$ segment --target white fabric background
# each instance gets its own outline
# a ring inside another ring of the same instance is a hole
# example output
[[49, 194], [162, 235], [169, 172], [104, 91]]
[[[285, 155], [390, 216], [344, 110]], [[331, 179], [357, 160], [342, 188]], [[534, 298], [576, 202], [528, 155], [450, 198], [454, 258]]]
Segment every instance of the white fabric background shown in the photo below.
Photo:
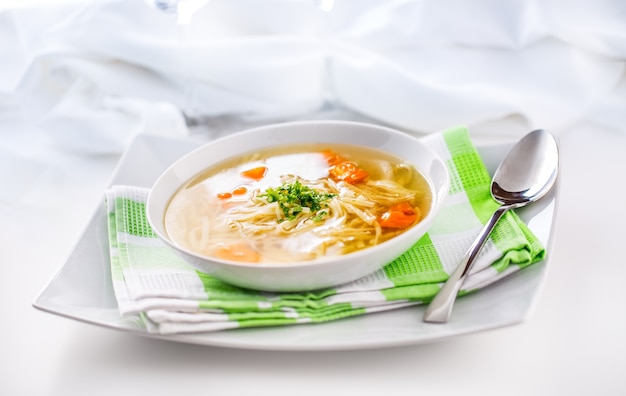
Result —
[[[189, 25], [177, 25], [175, 16], [148, 6], [145, 0], [110, 0], [93, 2], [84, 8], [8, 10], [0, 13], [3, 62], [0, 71], [0, 112], [21, 108], [37, 130], [44, 126], [58, 144], [81, 151], [120, 152], [130, 136], [150, 124], [151, 132], [176, 134], [177, 117], [164, 109], [170, 105], [183, 109], [191, 116], [220, 116], [262, 122], [306, 116], [331, 103], [378, 121], [418, 133], [427, 133], [461, 123], [471, 127], [511, 117], [528, 127], [522, 131], [499, 130], [496, 134], [516, 136], [533, 128], [560, 130], [585, 117], [600, 118], [606, 124], [619, 125], [625, 120], [602, 118], [604, 111], [626, 97], [623, 80], [626, 55], [626, 6], [619, 0], [532, 1], [461, 0], [337, 0], [333, 2], [294, 0], [212, 0], [197, 12]], [[332, 4], [330, 12], [322, 11], [322, 4]]]

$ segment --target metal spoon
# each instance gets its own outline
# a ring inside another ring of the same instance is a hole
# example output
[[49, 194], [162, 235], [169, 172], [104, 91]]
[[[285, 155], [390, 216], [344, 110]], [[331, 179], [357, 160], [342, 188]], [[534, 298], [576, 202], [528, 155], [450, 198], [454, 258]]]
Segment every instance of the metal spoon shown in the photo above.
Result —
[[456, 297], [480, 250], [488, 238], [491, 231], [501, 217], [507, 210], [521, 207], [538, 200], [548, 193], [557, 179], [559, 158], [556, 140], [550, 133], [543, 130], [536, 130], [523, 137], [512, 149], [495, 172], [491, 186], [491, 196], [501, 204], [481, 231], [463, 258], [460, 264], [450, 276], [428, 307], [423, 318], [425, 322], [443, 323], [447, 322], [451, 314]]

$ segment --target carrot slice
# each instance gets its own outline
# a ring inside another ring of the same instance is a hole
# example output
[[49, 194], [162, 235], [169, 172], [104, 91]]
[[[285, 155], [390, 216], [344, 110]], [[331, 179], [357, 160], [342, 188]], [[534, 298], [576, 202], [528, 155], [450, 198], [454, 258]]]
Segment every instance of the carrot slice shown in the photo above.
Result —
[[402, 229], [411, 226], [421, 215], [419, 209], [413, 207], [407, 202], [401, 202], [403, 203], [396, 204], [390, 207], [389, 210], [382, 214], [379, 220], [379, 224], [384, 228]]
[[215, 251], [215, 255], [219, 258], [232, 261], [245, 262], [255, 263], [260, 261], [260, 257], [259, 253], [254, 250], [248, 245], [244, 243], [233, 243], [233, 244], [221, 246]]
[[260, 166], [248, 170], [242, 171], [241, 174], [242, 176], [253, 179], [258, 181], [259, 180], [263, 178], [267, 172], [268, 168], [264, 166]]
[[351, 161], [343, 161], [338, 164], [333, 166], [329, 171], [330, 178], [336, 181], [344, 181], [351, 184], [355, 184], [363, 181], [370, 175], [366, 171], [358, 167], [357, 164]]
[[331, 150], [327, 149], [322, 151], [322, 154], [331, 167], [329, 170], [329, 176], [335, 181], [344, 181], [351, 184], [355, 184], [363, 181], [370, 175], [366, 171], [358, 167], [356, 163], [345, 159], [338, 154]]
[[351, 184], [354, 184], [359, 183], [365, 180], [369, 175], [365, 170], [359, 168], [359, 169], [356, 170], [345, 179], [345, 181]]
[[237, 195], [241, 195], [245, 194], [248, 190], [245, 186], [241, 186], [234, 189], [233, 188], [232, 194]]
[[419, 213], [419, 209], [410, 205], [407, 201], [405, 201], [392, 205], [389, 209], [389, 210], [394, 211], [398, 211], [402, 212], [407, 215]]
[[329, 149], [327, 149], [322, 151], [322, 153], [324, 157], [329, 165], [335, 165], [343, 161], [344, 161], [343, 158], [333, 151]]
[[226, 192], [222, 193], [218, 193], [217, 196], [218, 199], [227, 199], [232, 197], [232, 194], [229, 192]]

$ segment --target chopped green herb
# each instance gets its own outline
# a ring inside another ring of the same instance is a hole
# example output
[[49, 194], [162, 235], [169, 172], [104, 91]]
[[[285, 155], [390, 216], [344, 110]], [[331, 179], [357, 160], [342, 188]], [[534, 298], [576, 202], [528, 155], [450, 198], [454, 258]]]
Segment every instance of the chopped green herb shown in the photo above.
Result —
[[327, 207], [326, 201], [334, 197], [336, 194], [328, 193], [324, 193], [310, 187], [302, 185], [298, 180], [292, 183], [285, 183], [281, 186], [276, 188], [269, 188], [263, 193], [258, 196], [265, 197], [268, 203], [277, 202], [284, 216], [279, 221], [291, 220], [298, 216], [305, 208], [309, 208], [312, 215], [311, 219], [315, 221], [321, 221], [324, 217], [328, 215], [328, 211], [322, 209]]

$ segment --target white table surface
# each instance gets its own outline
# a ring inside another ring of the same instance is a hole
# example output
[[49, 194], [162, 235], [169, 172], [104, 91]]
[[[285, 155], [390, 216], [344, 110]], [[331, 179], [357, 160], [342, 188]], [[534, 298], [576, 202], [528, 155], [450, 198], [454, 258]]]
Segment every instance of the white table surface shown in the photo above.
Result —
[[[524, 324], [427, 344], [395, 348], [331, 352], [282, 352], [242, 350], [183, 344], [151, 339], [86, 324], [36, 310], [30, 305], [64, 262], [102, 196], [119, 156], [89, 156], [52, 149], [40, 151], [32, 161], [47, 168], [31, 180], [29, 171], [20, 168], [13, 171], [28, 181], [22, 190], [15, 192], [15, 202], [0, 201], [0, 250], [4, 272], [0, 278], [2, 325], [0, 368], [0, 395], [192, 395], [209, 394], [314, 395], [346, 393], [357, 395], [377, 395], [393, 392], [439, 395], [626, 395], [626, 262], [623, 251], [626, 219], [626, 127], [618, 131], [583, 122], [558, 132], [562, 160], [559, 204], [556, 223], [556, 239], [552, 248], [550, 269], [535, 310]], [[25, 127], [20, 117], [3, 115], [0, 139]]]

